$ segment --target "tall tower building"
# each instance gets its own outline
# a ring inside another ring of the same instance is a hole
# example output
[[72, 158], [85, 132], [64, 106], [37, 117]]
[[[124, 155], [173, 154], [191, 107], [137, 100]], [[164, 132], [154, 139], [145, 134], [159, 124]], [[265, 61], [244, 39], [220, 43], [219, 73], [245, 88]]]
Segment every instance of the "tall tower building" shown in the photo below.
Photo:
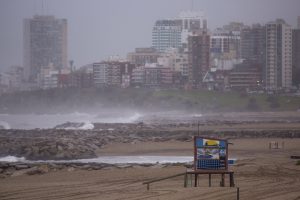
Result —
[[53, 16], [41, 15], [37, 15], [30, 19], [24, 19], [23, 24], [24, 59], [23, 61], [24, 63], [25, 76], [28, 81], [32, 82], [36, 82], [38, 75], [40, 72], [42, 67], [46, 67], [50, 65], [54, 66], [55, 69], [62, 69], [67, 67], [67, 19], [57, 19]]
[[241, 32], [241, 59], [245, 59], [258, 64], [264, 65], [265, 61], [266, 41], [266, 35], [265, 26], [263, 26], [259, 24], [256, 24], [251, 27], [244, 28]]
[[274, 22], [266, 23], [266, 62], [265, 85], [267, 90], [271, 90], [290, 89], [292, 86], [292, 29], [290, 25], [286, 24], [284, 20], [279, 19]]
[[293, 40], [292, 44], [293, 48], [292, 53], [293, 53], [292, 58], [292, 69], [293, 81], [292, 81], [294, 86], [300, 87], [300, 29], [294, 29], [292, 38]]
[[181, 21], [179, 20], [158, 20], [153, 28], [152, 33], [152, 45], [157, 51], [162, 52], [166, 50], [168, 48], [179, 48], [181, 45]]
[[204, 18], [203, 12], [189, 11], [182, 11], [176, 19], [157, 20], [152, 30], [152, 45], [156, 50], [160, 52], [164, 52], [168, 48], [175, 48], [186, 47], [188, 41], [188, 36], [194, 32], [198, 32], [201, 30], [207, 30], [207, 22]]
[[201, 84], [203, 79], [205, 75], [209, 70], [210, 52], [210, 37], [206, 32], [202, 32], [202, 33], [195, 34], [188, 37], [188, 58], [189, 78], [189, 83], [194, 87], [201, 87]]

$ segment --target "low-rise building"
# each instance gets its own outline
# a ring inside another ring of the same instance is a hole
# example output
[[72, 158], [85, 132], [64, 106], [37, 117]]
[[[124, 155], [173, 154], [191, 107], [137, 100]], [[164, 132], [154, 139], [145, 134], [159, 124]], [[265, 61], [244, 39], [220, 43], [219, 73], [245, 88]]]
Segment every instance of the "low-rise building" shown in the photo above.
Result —
[[134, 87], [140, 87], [144, 86], [145, 80], [145, 67], [143, 66], [139, 66], [141, 67], [137, 67], [133, 69], [131, 79], [131, 85]]
[[183, 52], [182, 49], [170, 48], [169, 49], [168, 48], [164, 54], [163, 52], [159, 58], [158, 56], [157, 63], [160, 65], [164, 67], [168, 67], [172, 69], [172, 71], [176, 73], [178, 72], [184, 77], [188, 77], [188, 56], [187, 52]]
[[105, 62], [95, 63], [93, 65], [93, 82], [95, 87], [116, 87], [127, 86], [131, 76], [133, 68], [135, 67], [135, 65], [128, 62], [118, 61], [103, 61]]
[[59, 74], [58, 70], [54, 70], [47, 68], [43, 68], [40, 71], [39, 75], [38, 73], [38, 87], [42, 89], [58, 88], [58, 75]]
[[0, 94], [6, 93], [9, 92], [9, 78], [8, 74], [4, 73], [0, 73]]
[[135, 51], [127, 54], [127, 58], [129, 62], [138, 66], [142, 66], [146, 64], [147, 63], [156, 63], [157, 61], [157, 59], [160, 55], [158, 51], [154, 48], [153, 47], [149, 47], [147, 48], [136, 48]]
[[230, 88], [238, 90], [258, 90], [263, 88], [262, 80], [261, 65], [247, 61], [240, 64], [235, 65], [234, 69], [229, 73], [229, 84]]
[[25, 89], [24, 84], [24, 71], [23, 67], [19, 66], [11, 66], [7, 72], [5, 72], [1, 73], [0, 78], [0, 84], [3, 91], [8, 92], [14, 92], [18, 91], [23, 90]]
[[154, 88], [167, 87], [171, 87], [173, 83], [173, 74], [171, 68], [167, 67], [163, 67], [157, 64], [157, 63], [153, 63], [145, 66], [145, 79], [144, 86], [147, 87]]
[[38, 88], [43, 89], [57, 88], [64, 87], [69, 87], [71, 86], [70, 79], [71, 81], [70, 75], [71, 77], [71, 72], [70, 70], [66, 68], [62, 69], [55, 69], [55, 67], [54, 66], [50, 64], [49, 66], [43, 67], [41, 69], [39, 74], [38, 75], [37, 84], [38, 82]]

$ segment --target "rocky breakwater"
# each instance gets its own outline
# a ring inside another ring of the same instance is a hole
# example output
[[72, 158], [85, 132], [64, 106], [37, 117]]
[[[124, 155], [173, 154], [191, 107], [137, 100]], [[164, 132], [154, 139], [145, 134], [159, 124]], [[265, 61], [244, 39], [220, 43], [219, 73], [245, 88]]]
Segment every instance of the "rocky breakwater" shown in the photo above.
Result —
[[[157, 142], [162, 142], [171, 140], [182, 141], [191, 141], [197, 133], [193, 124], [184, 124], [184, 126], [179, 124], [154, 125], [148, 124], [139, 123], [135, 124], [95, 124], [94, 130], [74, 130], [54, 129], [14, 130], [0, 130], [0, 157], [9, 156], [25, 157], [28, 160], [68, 160], [90, 158], [94, 158], [97, 156], [96, 152], [105, 145], [112, 143], [131, 143], [152, 141]], [[286, 130], [227, 130], [223, 131], [217, 130], [201, 130], [200, 136], [223, 138], [256, 138], [269, 137], [292, 138], [300, 138], [300, 129]]]
[[24, 157], [28, 160], [69, 160], [89, 158], [96, 158], [96, 152], [106, 144], [115, 143], [130, 143], [152, 141], [159, 141], [161, 142], [174, 139], [174, 140], [189, 141], [192, 139], [193, 131], [175, 132], [159, 127], [138, 123], [136, 124], [96, 124], [94, 130], [76, 130], [54, 129], [12, 130], [0, 130], [0, 157], [9, 156]]
[[58, 130], [52, 129], [42, 130], [37, 129], [33, 130], [0, 130], [0, 155], [1, 157], [9, 155], [20, 157], [24, 157], [29, 160], [52, 160], [71, 159], [88, 158], [95, 157], [95, 151], [103, 145], [106, 144], [109, 139], [105, 137], [100, 133], [91, 131]]

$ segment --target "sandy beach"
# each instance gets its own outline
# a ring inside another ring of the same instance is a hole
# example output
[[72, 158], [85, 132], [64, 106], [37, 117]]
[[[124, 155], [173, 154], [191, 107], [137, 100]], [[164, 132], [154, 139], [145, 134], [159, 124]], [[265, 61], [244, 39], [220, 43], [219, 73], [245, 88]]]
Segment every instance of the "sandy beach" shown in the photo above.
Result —
[[[157, 164], [149, 167], [135, 166], [129, 166], [122, 168], [111, 167], [99, 170], [84, 170], [68, 168], [61, 170], [53, 171], [40, 175], [24, 175], [0, 179], [0, 199], [31, 199], [60, 199], [64, 200], [71, 199], [84, 199], [88, 200], [105, 199], [129, 199], [133, 200], [142, 199], [179, 199], [216, 199], [223, 200], [236, 199], [236, 188], [232, 188], [228, 187], [228, 179], [226, 179], [226, 187], [219, 187], [220, 176], [213, 175], [212, 187], [208, 187], [208, 177], [204, 175], [200, 176], [199, 187], [183, 188], [183, 177], [174, 178], [151, 184], [149, 192], [142, 183], [146, 181], [185, 172], [186, 168], [183, 166], [165, 166]], [[300, 199], [300, 167], [296, 165], [296, 160], [290, 159], [290, 155], [300, 155], [300, 139], [261, 138], [255, 139], [234, 139], [229, 141], [233, 143], [230, 147], [230, 157], [239, 159], [235, 165], [230, 167], [235, 173], [235, 186], [240, 188], [240, 199], [267, 200]], [[98, 151], [98, 155], [181, 155], [192, 156], [193, 143], [189, 142], [168, 141], [166, 142], [146, 142], [108, 145]], [[271, 141], [284, 142], [284, 148], [280, 149], [269, 149], [267, 144]]]

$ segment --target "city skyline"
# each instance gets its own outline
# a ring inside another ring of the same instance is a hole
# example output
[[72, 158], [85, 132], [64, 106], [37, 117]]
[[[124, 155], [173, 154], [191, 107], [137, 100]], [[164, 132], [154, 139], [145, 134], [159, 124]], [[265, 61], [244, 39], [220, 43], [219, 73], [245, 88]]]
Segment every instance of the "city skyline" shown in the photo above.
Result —
[[266, 23], [277, 18], [282, 18], [295, 29], [297, 22], [298, 10], [300, 3], [295, 0], [283, 1], [277, 0], [272, 2], [272, 7], [267, 3], [270, 1], [244, 1], [230, 0], [225, 3], [217, 0], [211, 1], [193, 1], [193, 4], [189, 1], [177, 0], [171, 2], [170, 0], [156, 1], [139, 1], [135, 0], [121, 1], [97, 1], [91, 0], [83, 2], [79, 0], [71, 2], [67, 0], [63, 1], [41, 1], [33, 0], [29, 1], [11, 0], [1, 0], [0, 5], [1, 12], [0, 23], [2, 29], [0, 39], [1, 43], [0, 50], [0, 71], [13, 65], [22, 65], [23, 61], [23, 52], [22, 23], [23, 19], [32, 17], [36, 14], [42, 14], [53, 15], [58, 18], [67, 18], [69, 26], [68, 58], [74, 60], [77, 67], [90, 63], [100, 61], [111, 55], [119, 55], [123, 57], [137, 47], [151, 47], [151, 40], [152, 28], [156, 20], [163, 19], [173, 19], [183, 10], [190, 10], [192, 5], [194, 10], [204, 11], [208, 24], [208, 28], [212, 30], [234, 21], [242, 22], [248, 25], [255, 23]]

